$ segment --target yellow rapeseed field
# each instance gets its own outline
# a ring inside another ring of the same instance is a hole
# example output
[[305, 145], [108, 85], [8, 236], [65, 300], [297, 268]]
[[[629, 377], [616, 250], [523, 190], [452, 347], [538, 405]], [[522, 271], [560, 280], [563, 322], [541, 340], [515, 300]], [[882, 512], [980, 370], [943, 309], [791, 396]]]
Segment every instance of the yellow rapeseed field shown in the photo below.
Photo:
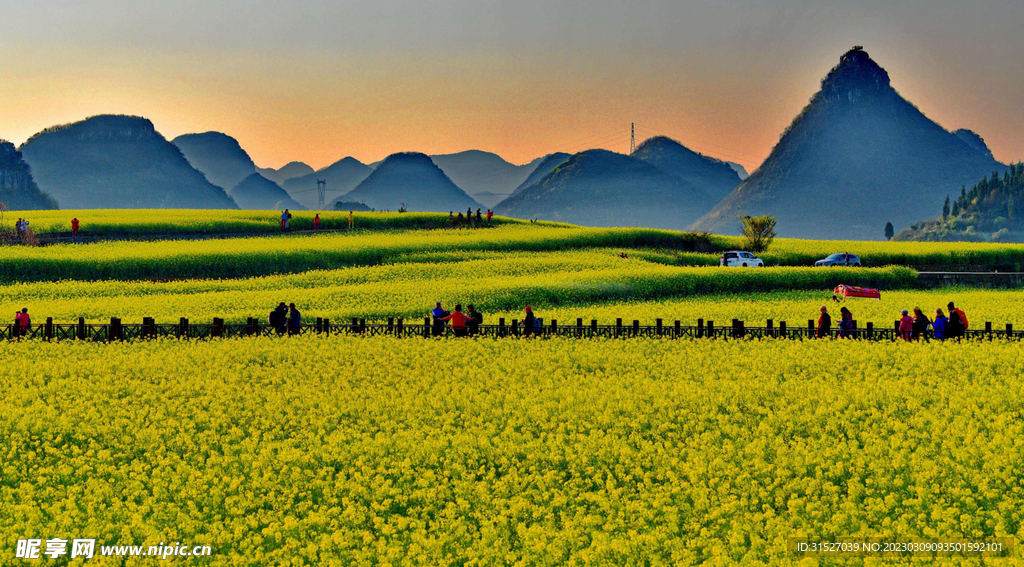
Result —
[[1022, 536], [1024, 508], [1024, 421], [1020, 409], [1024, 356], [1020, 344], [915, 344], [773, 341], [406, 340], [334, 336], [179, 343], [172, 340], [130, 344], [14, 343], [0, 348], [0, 452], [0, 533], [6, 565], [14, 540], [32, 537], [96, 537], [98, 544], [145, 544], [177, 541], [213, 546], [208, 565], [552, 565], [676, 565], [795, 564], [786, 554], [786, 539], [795, 536]]

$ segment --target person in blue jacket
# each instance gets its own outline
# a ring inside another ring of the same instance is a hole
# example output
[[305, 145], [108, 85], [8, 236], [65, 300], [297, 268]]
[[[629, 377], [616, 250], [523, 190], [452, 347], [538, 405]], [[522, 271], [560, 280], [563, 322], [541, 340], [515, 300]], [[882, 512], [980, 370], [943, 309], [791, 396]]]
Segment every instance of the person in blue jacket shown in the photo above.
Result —
[[288, 330], [289, 334], [301, 334], [301, 315], [299, 311], [296, 307], [295, 303], [289, 303]]
[[936, 339], [942, 340], [947, 337], [945, 333], [948, 320], [941, 308], [936, 309], [934, 320], [932, 322], [933, 336]]

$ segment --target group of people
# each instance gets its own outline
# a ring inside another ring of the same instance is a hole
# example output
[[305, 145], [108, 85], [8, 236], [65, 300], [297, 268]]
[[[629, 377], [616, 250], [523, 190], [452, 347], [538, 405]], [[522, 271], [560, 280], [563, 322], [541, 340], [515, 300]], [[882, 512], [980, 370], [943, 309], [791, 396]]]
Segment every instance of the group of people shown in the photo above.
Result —
[[[289, 209], [285, 209], [280, 216], [280, 227], [282, 231], [291, 230], [290, 219], [292, 218], [292, 214]], [[321, 221], [319, 213], [316, 213], [313, 220], [313, 230], [317, 231], [321, 230]], [[347, 222], [349, 229], [352, 229], [354, 225], [354, 211], [349, 211]]]
[[[473, 336], [479, 333], [479, 329], [483, 322], [483, 314], [475, 309], [471, 303], [464, 312], [461, 304], [457, 304], [453, 312], [446, 311], [442, 306], [441, 302], [436, 302], [435, 307], [431, 312], [432, 322], [431, 336], [443, 336], [445, 324], [451, 322], [453, 334], [458, 337]], [[522, 321], [522, 330], [523, 336], [530, 337], [537, 331], [542, 322], [535, 315], [530, 305], [526, 305], [524, 309], [524, 317]]]
[[282, 301], [270, 314], [268, 323], [274, 328], [278, 335], [290, 334], [299, 334], [301, 331], [301, 314], [294, 303], [286, 304]]
[[474, 226], [478, 227], [482, 226], [485, 221], [489, 225], [494, 214], [491, 209], [487, 209], [486, 214], [482, 213], [479, 207], [474, 215], [472, 208], [468, 208], [464, 216], [461, 212], [456, 216], [452, 210], [449, 214], [449, 221], [454, 227], [469, 226]]
[[15, 320], [14, 332], [16, 336], [26, 335], [30, 331], [31, 323], [31, 319], [28, 313], [27, 306], [19, 311], [16, 311]]
[[[941, 340], [963, 338], [969, 325], [967, 317], [963, 310], [956, 308], [954, 302], [949, 302], [947, 306], [949, 313], [948, 317], [941, 308], [936, 309], [934, 319], [929, 319], [918, 306], [914, 308], [912, 318], [907, 310], [902, 310], [897, 329], [900, 338], [906, 341], [912, 341], [932, 338]], [[853, 336], [853, 316], [849, 309], [844, 306], [840, 308], [839, 338], [849, 338]], [[817, 321], [816, 336], [822, 338], [831, 336], [832, 320], [827, 308], [824, 304], [820, 309], [820, 314]]]

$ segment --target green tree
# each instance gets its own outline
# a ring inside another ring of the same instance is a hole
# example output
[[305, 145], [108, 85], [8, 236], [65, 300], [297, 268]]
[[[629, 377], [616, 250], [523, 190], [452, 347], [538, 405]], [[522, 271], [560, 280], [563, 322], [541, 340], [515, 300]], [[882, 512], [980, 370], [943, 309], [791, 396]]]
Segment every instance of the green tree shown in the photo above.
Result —
[[949, 195], [947, 195], [944, 203], [942, 211], [942, 215], [943, 219], [947, 219], [949, 217], [951, 209], [950, 206], [950, 199]]
[[891, 222], [887, 222], [885, 226], [885, 236], [887, 240], [891, 240], [895, 233], [894, 228]]
[[775, 227], [777, 222], [775, 217], [771, 215], [752, 216], [750, 215], [738, 215], [742, 226], [742, 232], [745, 238], [745, 247], [752, 252], [762, 252], [768, 249], [776, 235]]

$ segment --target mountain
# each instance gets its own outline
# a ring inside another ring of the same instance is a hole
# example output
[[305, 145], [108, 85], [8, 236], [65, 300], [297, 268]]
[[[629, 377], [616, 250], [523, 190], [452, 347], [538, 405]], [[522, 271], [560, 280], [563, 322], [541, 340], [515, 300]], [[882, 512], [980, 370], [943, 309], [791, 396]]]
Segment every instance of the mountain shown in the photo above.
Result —
[[684, 181], [717, 199], [723, 198], [739, 185], [742, 181], [734, 170], [725, 162], [696, 153], [674, 140], [663, 136], [651, 137], [639, 145], [631, 156], [647, 162], [666, 173]]
[[962, 188], [960, 193], [951, 195], [944, 200], [942, 215], [934, 220], [915, 224], [897, 234], [894, 240], [905, 241], [976, 241], [1024, 242], [1024, 163], [1011, 165], [1002, 175], [995, 173], [980, 180], [969, 189]]
[[202, 172], [210, 182], [226, 190], [231, 188], [255, 172], [255, 165], [250, 157], [234, 138], [219, 132], [180, 135], [171, 142], [180, 149], [192, 166]]
[[331, 202], [333, 196], [349, 192], [369, 176], [373, 170], [368, 166], [351, 157], [346, 157], [327, 167], [310, 174], [287, 180], [281, 185], [295, 199], [311, 209], [318, 208], [318, 196], [316, 184], [318, 179], [327, 181], [326, 187], [328, 194], [327, 203]]
[[507, 196], [530, 175], [543, 158], [538, 158], [524, 165], [513, 165], [496, 154], [478, 150], [469, 150], [456, 153], [430, 156], [431, 160], [457, 185], [471, 195], [482, 194], [489, 199], [488, 193], [503, 198]]
[[338, 197], [325, 209], [327, 210], [359, 212], [365, 212], [372, 211], [371, 208], [360, 202], [345, 201], [343, 197]]
[[10, 210], [23, 210], [58, 209], [56, 200], [41, 191], [35, 183], [30, 168], [13, 144], [4, 140], [0, 140], [0, 201]]
[[822, 80], [821, 89], [787, 129], [764, 163], [710, 212], [693, 225], [694, 230], [733, 233], [739, 232], [738, 214], [771, 214], [777, 216], [779, 236], [809, 238], [882, 239], [886, 222], [906, 226], [918, 219], [937, 216], [944, 196], [994, 170], [1003, 171], [1005, 167], [994, 160], [981, 141], [981, 147], [935, 124], [891, 87], [888, 73], [870, 58], [859, 46], [843, 55], [838, 65]]
[[297, 210], [307, 210], [304, 206], [292, 199], [279, 185], [257, 173], [253, 173], [227, 192], [242, 209], [267, 210], [279, 210], [286, 208]]
[[314, 173], [314, 169], [305, 163], [297, 161], [292, 161], [279, 169], [267, 168], [257, 168], [256, 171], [268, 179], [276, 183], [281, 184], [290, 179], [300, 177]]
[[157, 132], [149, 119], [130, 116], [100, 115], [76, 123], [49, 128], [33, 136], [19, 148], [41, 189], [51, 194], [67, 209], [92, 208], [238, 208], [221, 188], [210, 183], [202, 173], [192, 167], [178, 148]]
[[352, 191], [343, 196], [343, 200], [361, 202], [376, 210], [397, 210], [404, 205], [408, 211], [433, 211], [438, 212], [459, 211], [468, 207], [475, 208], [482, 207], [460, 188], [427, 156], [421, 153], [410, 152], [393, 154], [382, 161], [376, 169]]
[[571, 157], [536, 183], [523, 189], [494, 208], [497, 214], [521, 218], [534, 218], [592, 226], [640, 226], [673, 229], [683, 229], [715, 204], [715, 199], [689, 184], [642, 160], [605, 150], [588, 150]]
[[724, 162], [729, 165], [737, 174], [741, 180], [745, 180], [749, 175], [746, 169], [741, 164], [729, 161]]
[[516, 194], [539, 181], [564, 162], [571, 157], [571, 154], [560, 152], [556, 152], [540, 158], [540, 160], [534, 169], [522, 183], [513, 190], [512, 195]]

